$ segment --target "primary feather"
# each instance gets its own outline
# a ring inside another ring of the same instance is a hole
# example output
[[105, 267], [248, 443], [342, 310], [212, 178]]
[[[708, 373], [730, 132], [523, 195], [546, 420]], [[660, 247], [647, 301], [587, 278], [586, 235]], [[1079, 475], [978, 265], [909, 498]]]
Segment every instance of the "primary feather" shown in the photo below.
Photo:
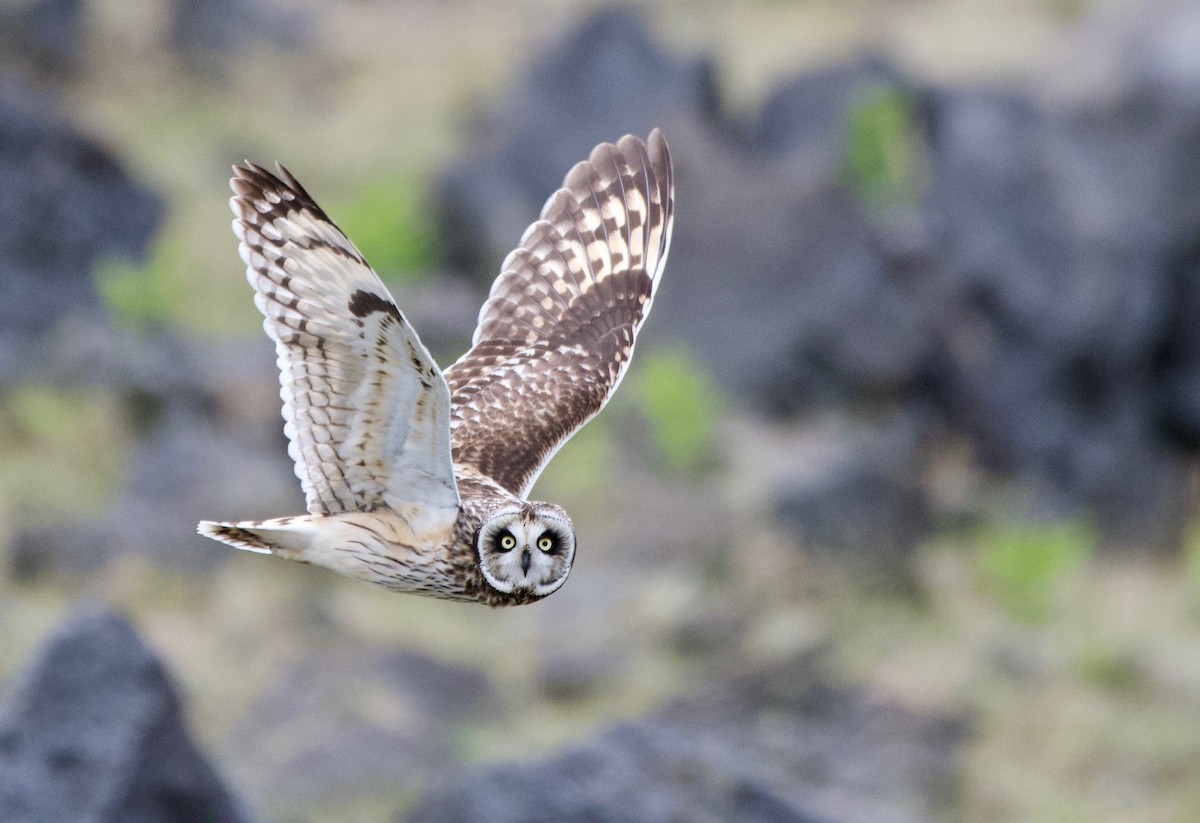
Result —
[[311, 514], [332, 514], [381, 506], [457, 505], [458, 497], [450, 459], [448, 389], [441, 372], [381, 282], [359, 252], [284, 167], [277, 176], [249, 162], [246, 168], [234, 168], [233, 227], [267, 334], [276, 342], [286, 436]]
[[454, 459], [523, 499], [556, 450], [604, 406], [621, 379], [631, 357], [638, 332], [651, 307], [668, 252], [672, 225], [673, 183], [669, 152], [659, 130], [653, 131], [647, 144], [631, 136], [595, 147], [588, 160], [575, 165], [505, 262], [481, 311], [471, 350], [445, 371], [452, 395], [451, 427]]

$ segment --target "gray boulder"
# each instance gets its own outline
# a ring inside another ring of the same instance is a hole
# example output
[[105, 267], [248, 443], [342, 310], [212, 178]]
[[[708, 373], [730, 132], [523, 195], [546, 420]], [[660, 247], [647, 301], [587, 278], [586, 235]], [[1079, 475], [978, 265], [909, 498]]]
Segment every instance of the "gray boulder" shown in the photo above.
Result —
[[32, 69], [36, 72], [48, 75], [68, 73], [78, 68], [83, 45], [84, 25], [82, 0], [29, 0], [28, 2], [8, 3], [0, 12], [0, 61], [13, 68]]
[[237, 53], [253, 41], [263, 41], [280, 47], [293, 48], [300, 46], [308, 38], [312, 22], [305, 11], [259, 0], [172, 0], [171, 46], [178, 51], [193, 55], [204, 54], [219, 56]]
[[771, 503], [775, 520], [807, 549], [842, 554], [852, 551], [868, 557], [893, 572], [901, 571], [908, 555], [931, 527], [931, 514], [920, 484], [925, 466], [923, 448], [928, 436], [928, 422], [909, 415], [871, 427], [860, 425], [846, 425], [815, 449], [793, 455], [791, 471], [778, 479]]
[[1167, 387], [1160, 368], [1172, 330], [1175, 273], [1170, 262], [1185, 254], [1193, 236], [1171, 204], [1177, 143], [1167, 114], [1149, 99], [1130, 98], [1116, 111], [1064, 111], [1049, 109], [1021, 96], [973, 92], [946, 92], [934, 96], [928, 123], [932, 177], [924, 207], [934, 240], [941, 281], [953, 307], [940, 325], [944, 361], [942, 409], [957, 428], [971, 434], [988, 466], [1036, 481], [1061, 511], [1088, 505], [1101, 512], [1141, 522], [1154, 519], [1171, 478], [1173, 458], [1161, 427], [1160, 410]]
[[[1103, 40], [1097, 49], [1111, 64], [1100, 95], [1063, 95], [924, 87], [877, 57], [802, 75], [783, 85], [743, 127], [722, 112], [704, 64], [665, 56], [629, 10], [609, 11], [587, 23], [533, 65], [515, 94], [518, 104], [489, 116], [470, 155], [447, 172], [442, 189], [452, 258], [485, 283], [492, 272], [478, 266], [482, 237], [492, 263], [499, 260], [567, 169], [595, 141], [663, 125], [676, 158], [678, 208], [670, 268], [645, 343], [672, 336], [695, 348], [728, 393], [761, 412], [790, 415], [830, 404], [873, 415], [930, 414], [950, 432], [967, 435], [985, 467], [1033, 489], [1042, 514], [1060, 516], [1090, 509], [1109, 527], [1151, 543], [1170, 538], [1171, 520], [1179, 461], [1200, 444], [1200, 290], [1195, 284], [1200, 266], [1200, 96], [1195, 93], [1200, 51], [1185, 47], [1200, 21], [1190, 4], [1164, 2], [1139, 20], [1128, 37]], [[880, 207], [855, 175], [853, 155], [871, 140], [893, 140], [890, 150], [907, 152], [911, 177], [904, 196]], [[624, 82], [608, 82], [610, 66]], [[900, 490], [879, 488], [883, 500]]]
[[199, 820], [244, 821], [250, 819], [189, 739], [175, 691], [160, 663], [124, 620], [112, 614], [98, 613], [77, 617], [61, 627], [26, 674], [0, 715], [0, 820], [24, 823], [75, 821], [94, 823], [188, 823]]
[[703, 117], [716, 112], [716, 90], [712, 62], [705, 60], [679, 60], [668, 55], [653, 42], [636, 14], [624, 8], [610, 8], [596, 12], [555, 47], [531, 63], [520, 85], [506, 96], [503, 111], [481, 113], [473, 131], [478, 135], [476, 146], [444, 173], [438, 185], [438, 200], [448, 262], [486, 287], [498, 272], [498, 266], [570, 168], [598, 142], [615, 139], [626, 132], [643, 134], [678, 117]]
[[235, 731], [223, 744], [223, 759], [257, 809], [280, 819], [303, 819], [315, 807], [349, 802], [366, 794], [388, 799], [406, 794], [457, 764], [453, 747], [462, 726], [474, 722], [487, 710], [496, 711], [497, 696], [487, 675], [478, 669], [450, 664], [419, 653], [357, 646], [339, 635], [330, 648], [312, 647], [303, 659], [283, 669], [248, 709]]
[[866, 61], [784, 89], [766, 107], [759, 123], [743, 129], [721, 111], [709, 60], [678, 60], [655, 44], [636, 13], [622, 7], [598, 13], [565, 37], [563, 43], [535, 61], [504, 108], [481, 118], [474, 147], [445, 173], [438, 187], [449, 262], [486, 285], [499, 264], [569, 168], [598, 142], [663, 126], [676, 162], [677, 210], [670, 268], [646, 334], [647, 346], [664, 337], [680, 338], [697, 350], [729, 392], [777, 413], [791, 412], [831, 395], [844, 398], [849, 391], [900, 391], [919, 381], [932, 341], [929, 313], [911, 269], [921, 266], [904, 234], [874, 223], [865, 206], [840, 182], [840, 155], [847, 111], [855, 94], [892, 81], [898, 74], [881, 61]]
[[74, 129], [50, 109], [46, 101], [28, 92], [15, 92], [0, 99], [0, 225], [0, 375], [0, 384], [27, 378], [46, 368], [60, 324], [96, 316], [102, 311], [90, 277], [96, 260], [109, 255], [140, 258], [162, 216], [161, 199], [136, 183], [109, 152]]
[[449, 777], [444, 785], [431, 791], [404, 820], [414, 823], [488, 820], [503, 823], [572, 820], [619, 823], [646, 820], [714, 821], [920, 821], [929, 819], [951, 797], [955, 778], [954, 754], [963, 731], [958, 721], [918, 715], [830, 685], [813, 660], [803, 659], [792, 664], [743, 676], [704, 696], [678, 705], [652, 718], [619, 725], [559, 754], [534, 762], [509, 762], [473, 768]]

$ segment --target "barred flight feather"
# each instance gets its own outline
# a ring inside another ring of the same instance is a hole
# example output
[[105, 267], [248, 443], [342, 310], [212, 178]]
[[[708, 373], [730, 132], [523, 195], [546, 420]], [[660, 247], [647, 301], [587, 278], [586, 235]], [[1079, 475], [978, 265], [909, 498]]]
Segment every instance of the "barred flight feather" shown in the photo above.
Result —
[[267, 334], [276, 342], [285, 425], [291, 456], [305, 492], [310, 514], [329, 514], [392, 505], [457, 506], [458, 499], [449, 453], [449, 391], [439, 369], [366, 260], [288, 171], [280, 166], [278, 176], [249, 162], [245, 168], [234, 168], [232, 208], [236, 217], [233, 226]]
[[640, 328], [649, 310], [667, 257], [672, 226], [673, 184], [669, 152], [660, 132], [653, 131], [647, 145], [631, 136], [595, 147], [588, 160], [574, 166], [505, 262], [481, 311], [471, 350], [445, 372], [452, 394], [452, 438], [455, 463], [473, 467], [519, 497], [525, 498], [540, 472], [559, 447], [603, 407], [625, 373]]

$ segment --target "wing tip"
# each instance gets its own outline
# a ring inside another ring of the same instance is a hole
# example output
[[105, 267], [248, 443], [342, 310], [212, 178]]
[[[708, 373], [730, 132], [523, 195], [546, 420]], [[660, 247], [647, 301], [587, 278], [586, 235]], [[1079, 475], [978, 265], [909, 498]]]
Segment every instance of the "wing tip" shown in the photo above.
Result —
[[285, 166], [276, 159], [274, 172], [245, 158], [241, 165], [232, 165], [233, 176], [230, 180], [231, 189], [239, 196], [252, 196], [261, 197], [266, 191], [274, 191], [287, 194], [289, 199], [308, 196], [295, 178]]
[[651, 130], [646, 143], [650, 159], [654, 167], [662, 169], [667, 180], [672, 179], [672, 164], [669, 145], [661, 129], [656, 127]]
[[[319, 219], [332, 224], [333, 222], [285, 165], [275, 160], [275, 173], [247, 159], [242, 164], [232, 166], [234, 175], [230, 180], [230, 188], [235, 193], [230, 203], [267, 204], [267, 211], [279, 208], [286, 209], [296, 207], [311, 212]], [[247, 216], [234, 207], [234, 213], [243, 218]], [[279, 203], [289, 204], [280, 208]]]

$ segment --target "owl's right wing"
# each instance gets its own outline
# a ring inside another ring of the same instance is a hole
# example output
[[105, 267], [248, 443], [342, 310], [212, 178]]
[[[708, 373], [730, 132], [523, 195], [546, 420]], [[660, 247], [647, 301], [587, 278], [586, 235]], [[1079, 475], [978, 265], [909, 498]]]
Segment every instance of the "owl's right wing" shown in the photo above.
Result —
[[365, 259], [282, 165], [278, 176], [249, 162], [231, 180], [235, 234], [267, 333], [276, 343], [288, 448], [312, 514], [329, 514], [389, 506], [395, 509], [417, 506], [444, 511], [458, 507], [459, 497], [451, 461], [448, 386], [440, 370]]
[[519, 497], [526, 497], [541, 471], [561, 445], [602, 409], [619, 383], [632, 354], [638, 332], [651, 307], [669, 250], [673, 215], [672, 165], [666, 142], [656, 128], [645, 143], [632, 135], [595, 147], [588, 160], [575, 165], [505, 262], [481, 311], [471, 350], [445, 371], [452, 393], [452, 437], [455, 461], [466, 470], [483, 475]]

